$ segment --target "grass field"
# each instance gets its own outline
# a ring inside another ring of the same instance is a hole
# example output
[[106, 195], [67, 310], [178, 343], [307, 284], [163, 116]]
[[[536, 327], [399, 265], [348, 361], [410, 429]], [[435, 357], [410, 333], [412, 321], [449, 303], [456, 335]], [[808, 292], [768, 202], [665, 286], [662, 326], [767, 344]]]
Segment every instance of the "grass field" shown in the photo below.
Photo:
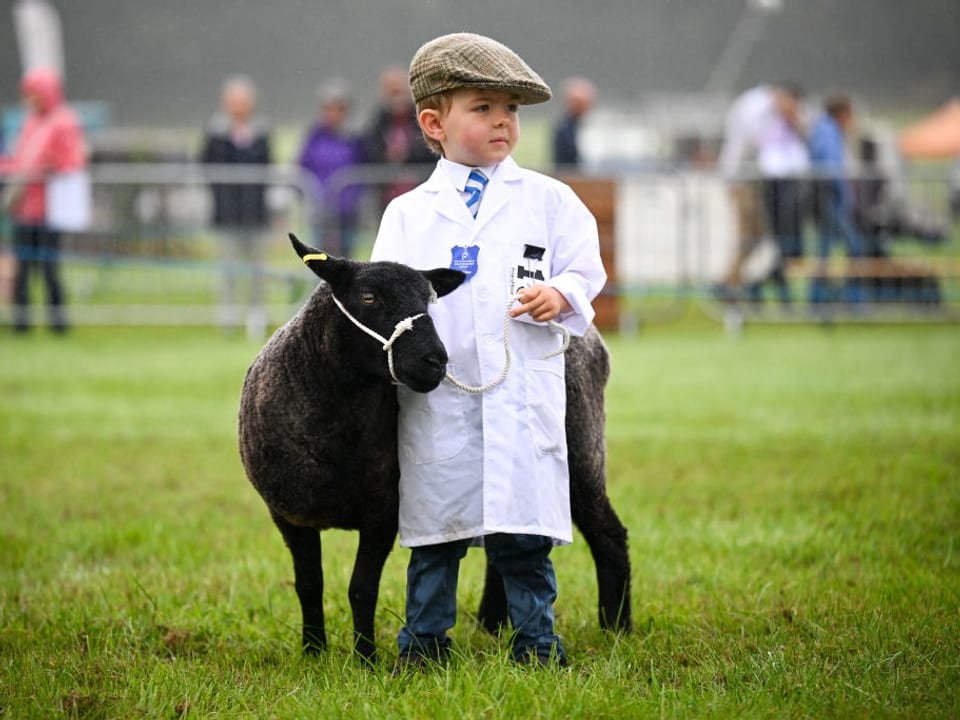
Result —
[[598, 630], [592, 561], [582, 540], [554, 552], [561, 590], [557, 620], [574, 664], [567, 671], [532, 671], [512, 666], [501, 641], [476, 630], [472, 619], [482, 580], [482, 555], [474, 550], [464, 563], [455, 661], [447, 671], [400, 680], [389, 677], [402, 610], [406, 551], [397, 548], [387, 565], [377, 617], [382, 668], [367, 673], [351, 658], [347, 584], [356, 537], [343, 531], [324, 534], [330, 652], [306, 659], [297, 651], [299, 615], [287, 550], [243, 474], [236, 451], [235, 419], [240, 383], [257, 348], [204, 330], [81, 329], [68, 338], [0, 336], [0, 717], [304, 717], [319, 718], [576, 717], [960, 717], [960, 334], [955, 327], [751, 328], [735, 342], [710, 325], [692, 321], [645, 330], [638, 338], [610, 338], [615, 370], [608, 396], [609, 492], [631, 535], [635, 632], [625, 637]]

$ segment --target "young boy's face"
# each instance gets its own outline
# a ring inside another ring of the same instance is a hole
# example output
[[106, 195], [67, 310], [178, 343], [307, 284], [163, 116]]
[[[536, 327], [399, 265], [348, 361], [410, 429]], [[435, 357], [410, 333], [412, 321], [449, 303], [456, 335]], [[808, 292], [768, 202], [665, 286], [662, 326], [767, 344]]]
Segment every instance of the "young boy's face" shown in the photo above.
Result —
[[485, 166], [497, 164], [509, 156], [519, 139], [518, 95], [505, 91], [486, 89], [465, 89], [454, 92], [446, 114], [436, 110], [425, 110], [420, 113], [420, 122], [425, 131], [442, 145], [445, 157], [451, 161], [471, 166]]

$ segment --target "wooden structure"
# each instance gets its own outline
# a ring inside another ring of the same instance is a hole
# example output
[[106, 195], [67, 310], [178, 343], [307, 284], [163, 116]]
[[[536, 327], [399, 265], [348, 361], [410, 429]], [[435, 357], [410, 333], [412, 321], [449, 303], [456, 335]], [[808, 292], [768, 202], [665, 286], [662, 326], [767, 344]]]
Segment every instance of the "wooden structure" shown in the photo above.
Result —
[[570, 186], [595, 217], [598, 227], [600, 251], [602, 261], [607, 274], [607, 288], [593, 303], [596, 312], [595, 325], [602, 330], [616, 330], [619, 326], [619, 301], [617, 295], [611, 289], [616, 287], [615, 241], [617, 183], [612, 179], [593, 178], [577, 175], [573, 176], [560, 176], [560, 180]]

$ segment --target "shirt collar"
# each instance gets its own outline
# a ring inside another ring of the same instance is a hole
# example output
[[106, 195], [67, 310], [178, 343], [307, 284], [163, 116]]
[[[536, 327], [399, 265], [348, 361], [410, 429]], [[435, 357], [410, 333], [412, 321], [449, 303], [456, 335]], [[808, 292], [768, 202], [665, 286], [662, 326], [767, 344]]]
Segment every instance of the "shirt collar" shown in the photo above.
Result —
[[[439, 165], [458, 191], [463, 192], [465, 188], [471, 170], [476, 169], [472, 166], [469, 166], [454, 162], [442, 157], [439, 160]], [[496, 164], [488, 166], [484, 166], [477, 168], [490, 180], [500, 164]]]

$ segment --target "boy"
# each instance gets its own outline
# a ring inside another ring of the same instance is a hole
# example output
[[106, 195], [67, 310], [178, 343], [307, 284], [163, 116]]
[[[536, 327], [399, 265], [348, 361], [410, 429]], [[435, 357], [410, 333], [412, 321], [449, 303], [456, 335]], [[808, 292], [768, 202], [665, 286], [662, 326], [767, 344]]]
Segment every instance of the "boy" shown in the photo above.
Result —
[[430, 314], [451, 358], [447, 370], [464, 384], [494, 384], [507, 367], [501, 382], [485, 392], [468, 393], [447, 382], [425, 396], [399, 386], [400, 542], [412, 548], [408, 574], [406, 622], [399, 635], [400, 668], [445, 661], [451, 644], [446, 632], [455, 625], [457, 571], [471, 541], [481, 536], [489, 559], [503, 576], [514, 637], [513, 656], [520, 663], [566, 663], [565, 653], [554, 627], [555, 576], [549, 556], [552, 545], [572, 542], [566, 445], [564, 366], [560, 338], [546, 322], [554, 320], [581, 335], [594, 317], [590, 303], [605, 283], [595, 220], [567, 185], [517, 166], [510, 156], [519, 138], [518, 105], [548, 101], [550, 87], [511, 50], [484, 36], [458, 32], [423, 44], [410, 63], [410, 84], [426, 143], [441, 156], [430, 179], [393, 201], [384, 214], [371, 259], [391, 260], [417, 267], [448, 265], [467, 274], [466, 284], [431, 307]]

